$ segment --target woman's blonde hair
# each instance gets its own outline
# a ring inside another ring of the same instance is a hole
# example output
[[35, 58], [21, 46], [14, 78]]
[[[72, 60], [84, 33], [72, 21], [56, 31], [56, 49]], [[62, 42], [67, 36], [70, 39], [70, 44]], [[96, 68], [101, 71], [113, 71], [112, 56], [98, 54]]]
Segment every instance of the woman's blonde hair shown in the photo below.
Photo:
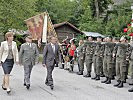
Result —
[[8, 37], [12, 37], [13, 36], [13, 32], [7, 32], [5, 35], [5, 39], [8, 40]]

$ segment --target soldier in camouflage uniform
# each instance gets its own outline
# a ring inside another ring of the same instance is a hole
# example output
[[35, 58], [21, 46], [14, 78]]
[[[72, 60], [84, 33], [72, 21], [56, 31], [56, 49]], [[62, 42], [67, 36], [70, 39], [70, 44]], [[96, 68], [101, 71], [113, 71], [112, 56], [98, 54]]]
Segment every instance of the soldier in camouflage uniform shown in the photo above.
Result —
[[84, 67], [85, 53], [84, 49], [85, 51], [84, 47], [83, 40], [80, 40], [79, 43], [79, 45], [76, 50], [77, 52], [78, 63], [79, 71], [77, 74], [79, 75], [83, 75]]
[[115, 49], [114, 47], [114, 52], [113, 57], [116, 57], [116, 74], [117, 84], [113, 85], [116, 87], [121, 88], [123, 87], [124, 80], [125, 82], [125, 73], [127, 70], [126, 66], [127, 67], [126, 61], [127, 62], [129, 55], [129, 43], [128, 45], [126, 41], [127, 39], [127, 38], [123, 36], [124, 37], [121, 37], [120, 41], [121, 43], [116, 44]]
[[[103, 70], [103, 64], [100, 70], [100, 77], [105, 77]], [[103, 44], [104, 46], [107, 41], [107, 37], [104, 37], [102, 44]], [[104, 63], [104, 60], [103, 61]]]
[[111, 37], [107, 37], [107, 41], [104, 46], [104, 55], [103, 64], [103, 68], [104, 74], [106, 78], [104, 81], [101, 81], [102, 83], [111, 84], [111, 79], [113, 75], [112, 74], [113, 60], [113, 52], [115, 45], [115, 43], [112, 43], [112, 38]]
[[103, 64], [103, 59], [104, 45], [102, 43], [102, 37], [98, 37], [97, 40], [94, 54], [93, 59], [94, 67], [95, 77], [91, 79], [100, 80], [100, 71]]
[[[114, 78], [116, 75], [116, 58], [114, 56], [113, 59], [112, 64], [113, 62], [112, 67], [112, 76], [113, 74], [112, 79], [116, 79]], [[118, 44], [119, 42], [119, 38], [118, 37], [114, 37], [112, 40], [113, 43]]]
[[83, 76], [86, 77], [91, 77], [91, 72], [93, 60], [93, 56], [94, 52], [95, 44], [93, 41], [93, 37], [90, 36], [89, 35], [88, 40], [85, 44], [85, 60], [86, 64], [87, 74]]
[[[130, 46], [131, 50], [130, 48], [131, 51], [130, 56], [129, 60], [130, 58], [130, 64], [131, 76], [130, 74], [131, 78], [131, 83], [129, 83], [129, 85], [133, 85], [133, 44], [132, 46], [133, 43], [131, 43]], [[133, 92], [133, 87], [127, 91], [132, 92]]]

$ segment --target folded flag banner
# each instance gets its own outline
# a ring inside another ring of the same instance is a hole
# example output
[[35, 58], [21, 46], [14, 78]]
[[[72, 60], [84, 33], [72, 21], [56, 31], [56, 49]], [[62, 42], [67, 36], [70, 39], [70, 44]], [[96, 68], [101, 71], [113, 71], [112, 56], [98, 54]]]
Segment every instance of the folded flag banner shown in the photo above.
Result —
[[46, 43], [47, 43], [48, 39], [49, 36], [52, 35], [56, 36], [57, 38], [57, 36], [52, 23], [50, 18], [47, 12], [46, 12], [39, 14], [30, 18], [26, 20], [25, 21], [27, 25], [29, 31], [32, 36], [33, 41], [34, 40], [38, 40], [38, 46], [42, 45], [41, 44], [41, 42]]

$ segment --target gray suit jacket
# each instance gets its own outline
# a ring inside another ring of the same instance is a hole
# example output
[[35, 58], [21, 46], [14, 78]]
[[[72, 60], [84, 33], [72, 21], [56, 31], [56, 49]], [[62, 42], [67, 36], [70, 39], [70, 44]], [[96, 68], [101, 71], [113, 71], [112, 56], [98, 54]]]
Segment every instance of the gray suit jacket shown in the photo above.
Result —
[[55, 54], [53, 51], [53, 47], [52, 49], [51, 43], [49, 43], [44, 47], [43, 56], [43, 62], [41, 62], [47, 66], [54, 66], [54, 61], [58, 62], [56, 61], [60, 60], [60, 53], [59, 49], [60, 51], [59, 46], [57, 43], [55, 46]]
[[19, 56], [20, 63], [24, 65], [25, 64], [33, 63], [31, 64], [34, 65], [35, 65], [35, 62], [38, 62], [39, 54], [37, 47], [38, 46], [34, 43], [31, 44], [31, 48], [27, 43], [25, 43], [21, 45]]

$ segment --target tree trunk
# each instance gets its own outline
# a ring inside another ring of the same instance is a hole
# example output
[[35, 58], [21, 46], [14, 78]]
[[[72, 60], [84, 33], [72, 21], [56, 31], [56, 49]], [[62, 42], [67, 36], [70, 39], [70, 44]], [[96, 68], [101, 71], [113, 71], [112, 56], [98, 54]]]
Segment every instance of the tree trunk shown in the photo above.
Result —
[[95, 0], [95, 3], [96, 15], [97, 20], [99, 17], [99, 8], [98, 1], [100, 0]]

